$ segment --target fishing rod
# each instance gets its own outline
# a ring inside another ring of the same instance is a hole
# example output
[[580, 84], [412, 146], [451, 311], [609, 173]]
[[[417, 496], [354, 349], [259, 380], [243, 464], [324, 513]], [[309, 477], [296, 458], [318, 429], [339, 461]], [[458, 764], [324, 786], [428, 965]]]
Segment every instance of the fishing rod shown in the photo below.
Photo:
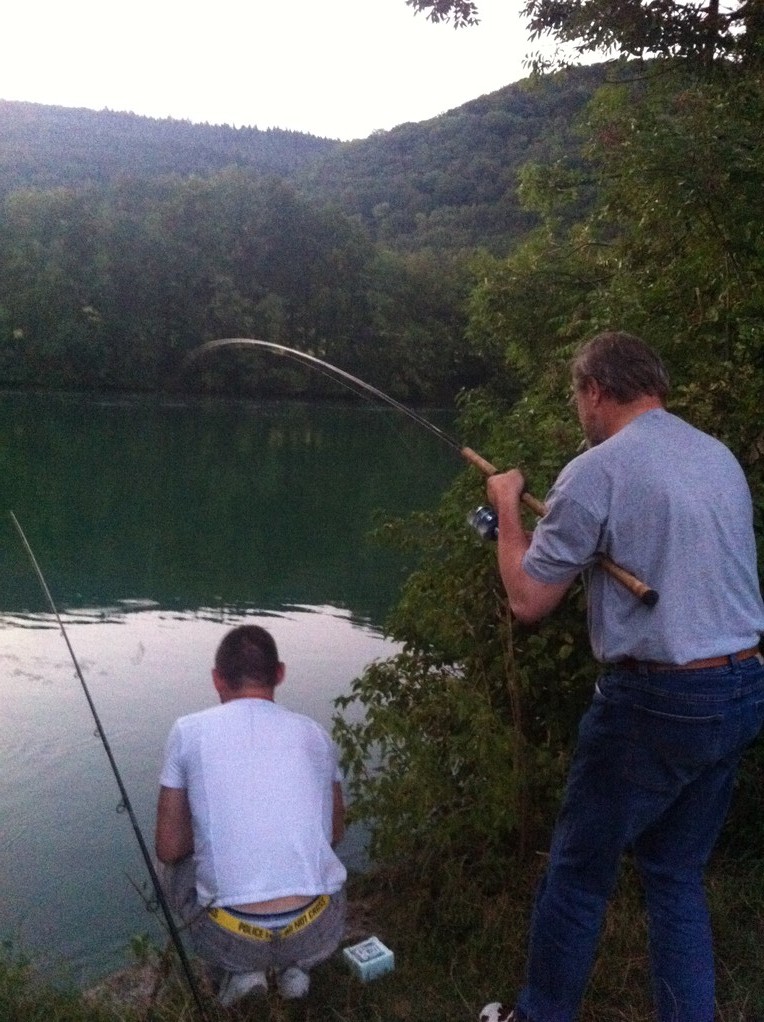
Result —
[[[454, 437], [417, 412], [379, 389], [344, 370], [311, 354], [273, 342], [248, 338], [225, 338], [207, 342], [192, 350], [183, 363], [184, 368], [212, 351], [228, 347], [250, 347], [261, 348], [306, 364], [338, 382], [355, 393], [364, 392], [391, 406], [433, 434], [481, 472], [486, 477], [497, 474], [498, 469], [471, 448], [463, 445]], [[654, 607], [658, 600], [658, 593], [625, 569], [604, 555], [599, 555], [598, 562], [603, 569], [624, 586], [647, 607]], [[487, 514], [493, 509], [481, 508], [473, 514], [472, 521], [484, 537], [490, 537], [496, 521]], [[543, 517], [547, 512], [546, 505], [525, 490], [519, 500], [538, 517]]]
[[175, 947], [202, 1022], [210, 1022], [177, 926], [166, 898], [112, 751], [67, 632], [40, 567], [27, 538], [15, 514], [11, 511], [10, 516], [32, 565], [47, 601], [62, 634], [95, 723], [97, 731], [106, 753], [121, 796], [121, 802], [117, 811], [125, 811], [129, 818], [152, 883], [158, 903], [163, 913], [171, 939]]

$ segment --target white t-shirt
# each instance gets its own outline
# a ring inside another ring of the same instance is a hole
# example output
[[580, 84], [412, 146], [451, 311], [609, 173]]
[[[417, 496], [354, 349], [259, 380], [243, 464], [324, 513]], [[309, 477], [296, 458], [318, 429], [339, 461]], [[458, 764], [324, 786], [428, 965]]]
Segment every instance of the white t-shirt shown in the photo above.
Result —
[[295, 895], [332, 894], [342, 888], [347, 871], [331, 847], [333, 784], [339, 777], [337, 750], [325, 730], [310, 718], [263, 699], [241, 698], [177, 719], [169, 734], [160, 782], [165, 787], [186, 789], [192, 814], [197, 894], [201, 905], [231, 906]]

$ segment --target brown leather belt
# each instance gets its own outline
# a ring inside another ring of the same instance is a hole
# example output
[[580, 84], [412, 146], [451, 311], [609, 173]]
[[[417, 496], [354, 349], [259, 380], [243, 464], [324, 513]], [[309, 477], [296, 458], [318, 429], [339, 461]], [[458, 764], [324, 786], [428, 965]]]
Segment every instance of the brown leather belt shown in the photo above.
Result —
[[718, 656], [695, 660], [682, 664], [675, 664], [646, 661], [640, 661], [633, 658], [627, 658], [618, 662], [615, 666], [627, 670], [636, 670], [641, 669], [651, 672], [691, 670], [705, 669], [726, 666], [732, 661], [744, 661], [751, 658], [760, 656], [759, 646], [756, 646], [742, 651], [723, 656]]

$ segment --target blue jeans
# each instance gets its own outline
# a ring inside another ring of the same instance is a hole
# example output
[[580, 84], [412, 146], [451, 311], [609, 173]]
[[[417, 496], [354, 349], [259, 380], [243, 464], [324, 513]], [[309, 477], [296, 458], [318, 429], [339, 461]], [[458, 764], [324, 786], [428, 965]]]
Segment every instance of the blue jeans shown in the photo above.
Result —
[[719, 668], [662, 672], [609, 668], [599, 681], [592, 704], [583, 716], [561, 810], [554, 831], [548, 868], [538, 892], [533, 914], [526, 981], [517, 1001], [518, 1015], [534, 1022], [571, 1022], [576, 1017], [594, 958], [607, 903], [615, 885], [621, 854], [631, 848], [644, 888], [649, 924], [650, 961], [658, 1022], [714, 1022], [714, 970], [711, 930], [703, 883], [703, 872], [727, 813], [739, 760], [764, 723], [764, 670], [759, 657]]

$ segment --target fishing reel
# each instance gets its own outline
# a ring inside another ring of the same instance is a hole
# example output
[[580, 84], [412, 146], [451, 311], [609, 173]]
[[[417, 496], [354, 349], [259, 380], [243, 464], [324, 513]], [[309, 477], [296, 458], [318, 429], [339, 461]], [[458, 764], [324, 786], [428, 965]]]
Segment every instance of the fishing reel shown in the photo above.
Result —
[[467, 522], [477, 532], [481, 539], [489, 541], [496, 541], [498, 537], [498, 516], [494, 508], [489, 505], [482, 505], [471, 512], [467, 517]]

